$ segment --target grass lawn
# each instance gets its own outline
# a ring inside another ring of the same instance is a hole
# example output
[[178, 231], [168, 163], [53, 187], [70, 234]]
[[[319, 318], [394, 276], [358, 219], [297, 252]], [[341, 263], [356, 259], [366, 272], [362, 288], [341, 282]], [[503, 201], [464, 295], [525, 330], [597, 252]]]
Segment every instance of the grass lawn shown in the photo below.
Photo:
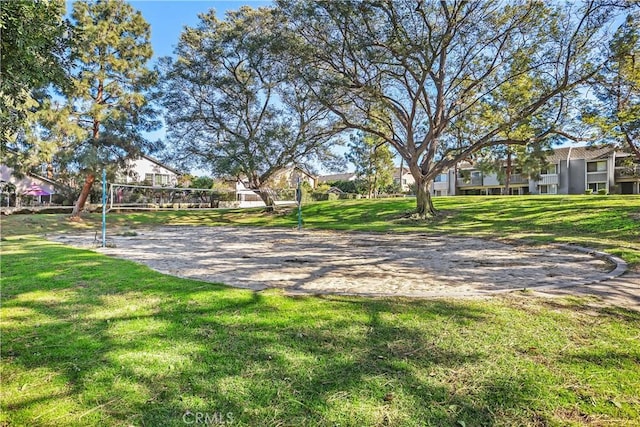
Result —
[[[83, 224], [69, 223], [60, 215], [2, 217], [1, 400], [0, 426], [120, 426], [215, 425], [284, 426], [319, 426], [640, 425], [640, 312], [611, 307], [594, 308], [586, 298], [541, 299], [522, 293], [484, 300], [422, 300], [337, 297], [287, 297], [275, 290], [254, 292], [166, 276], [134, 263], [45, 241], [41, 234], [73, 228], [99, 229], [99, 215], [88, 216]], [[346, 201], [312, 204], [304, 208], [305, 227], [402, 232], [408, 231], [578, 243], [620, 255], [637, 268], [640, 264], [640, 198], [636, 197], [566, 197], [438, 198], [435, 205], [446, 214], [433, 222], [413, 222], [399, 215], [410, 210], [414, 200]], [[109, 215], [109, 230], [115, 234], [158, 224], [296, 226], [295, 214], [224, 211], [192, 213], [172, 212]]]

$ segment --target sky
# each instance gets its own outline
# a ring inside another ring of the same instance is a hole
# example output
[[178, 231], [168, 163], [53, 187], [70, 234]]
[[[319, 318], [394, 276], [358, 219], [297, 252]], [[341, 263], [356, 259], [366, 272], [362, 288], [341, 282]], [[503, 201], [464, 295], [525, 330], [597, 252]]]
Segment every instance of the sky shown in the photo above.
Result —
[[236, 10], [245, 5], [253, 7], [267, 6], [271, 4], [271, 0], [257, 0], [247, 1], [239, 0], [233, 1], [197, 0], [130, 0], [129, 3], [136, 9], [140, 11], [145, 19], [151, 25], [151, 38], [154, 54], [154, 63], [158, 58], [171, 55], [185, 26], [195, 27], [199, 21], [198, 15], [214, 9], [219, 17], [224, 18], [225, 11]]

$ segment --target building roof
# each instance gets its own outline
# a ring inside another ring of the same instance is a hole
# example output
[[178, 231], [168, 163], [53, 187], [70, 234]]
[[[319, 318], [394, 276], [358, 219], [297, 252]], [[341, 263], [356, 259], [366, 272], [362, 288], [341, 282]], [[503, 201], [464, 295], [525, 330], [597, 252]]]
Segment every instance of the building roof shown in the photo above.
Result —
[[[3, 175], [0, 179], [4, 182], [4, 178], [8, 178], [8, 176], [4, 176], [6, 173], [10, 176], [28, 177], [34, 179], [36, 179], [50, 185], [55, 186], [63, 186], [54, 180], [44, 176], [31, 171], [25, 171], [16, 174], [14, 169], [8, 165], [0, 161], [0, 167], [1, 165], [4, 169]], [[12, 150], [6, 150], [12, 154], [15, 154]]]
[[401, 173], [400, 167], [395, 167], [394, 172], [394, 176], [398, 176], [401, 174], [403, 175], [410, 174], [410, 169], [407, 167], [403, 167]]
[[547, 161], [551, 163], [557, 163], [562, 160], [566, 160], [570, 156], [571, 159], [579, 159], [592, 160], [606, 157], [615, 149], [611, 146], [605, 145], [607, 146], [572, 146], [553, 149], [553, 151], [546, 156]]
[[28, 172], [27, 171], [26, 175], [31, 177], [42, 181], [55, 186], [60, 186], [62, 185], [53, 180], [48, 178], [34, 173]]
[[323, 175], [322, 175], [318, 177], [318, 181], [321, 182], [346, 181], [350, 181], [356, 178], [357, 177], [355, 173], [353, 172], [349, 172], [347, 173]]
[[294, 166], [293, 169], [294, 171], [298, 171], [302, 173], [308, 177], [313, 179], [316, 180], [318, 179], [318, 176], [315, 175], [310, 172], [304, 168], [300, 166]]
[[464, 160], [459, 163], [458, 164], [457, 168], [460, 170], [474, 169], [474, 164], [468, 161]]
[[157, 159], [154, 158], [148, 155], [143, 154], [139, 157], [146, 159], [151, 162], [156, 164], [176, 174], [177, 175], [182, 175], [185, 173], [178, 171], [178, 170], [163, 163]]

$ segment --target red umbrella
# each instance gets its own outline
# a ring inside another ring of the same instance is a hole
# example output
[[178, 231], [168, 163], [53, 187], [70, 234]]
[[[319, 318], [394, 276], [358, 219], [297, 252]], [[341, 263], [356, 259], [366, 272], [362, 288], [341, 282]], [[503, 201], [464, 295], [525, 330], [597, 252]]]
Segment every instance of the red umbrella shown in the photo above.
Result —
[[50, 195], [51, 193], [43, 189], [39, 186], [35, 184], [32, 184], [23, 194], [23, 195], [32, 196], [41, 196]]

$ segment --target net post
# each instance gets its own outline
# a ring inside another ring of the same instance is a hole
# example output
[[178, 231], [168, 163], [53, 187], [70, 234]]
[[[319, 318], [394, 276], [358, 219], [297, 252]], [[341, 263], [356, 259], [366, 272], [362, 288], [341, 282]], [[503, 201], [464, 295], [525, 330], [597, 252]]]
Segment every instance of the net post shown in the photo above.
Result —
[[113, 184], [109, 184], [110, 199], [109, 210], [113, 209], [114, 188], [114, 186]]
[[107, 199], [106, 176], [106, 169], [103, 168], [102, 173], [102, 247], [105, 248], [106, 246], [106, 207]]
[[300, 231], [302, 227], [302, 214], [301, 209], [302, 197], [301, 180], [299, 176], [297, 179], [297, 185], [296, 196], [298, 207], [298, 230]]

